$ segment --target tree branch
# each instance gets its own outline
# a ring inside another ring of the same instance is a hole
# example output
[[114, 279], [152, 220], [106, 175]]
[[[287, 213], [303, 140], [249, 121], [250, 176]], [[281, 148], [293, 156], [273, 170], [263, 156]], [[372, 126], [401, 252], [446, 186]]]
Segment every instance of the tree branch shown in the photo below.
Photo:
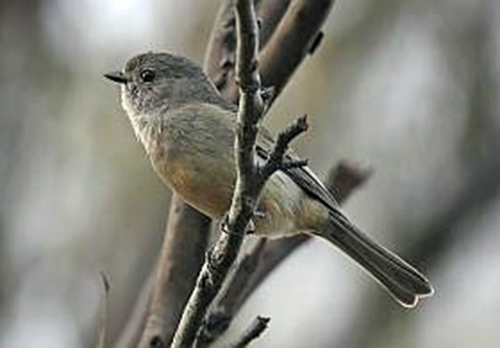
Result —
[[238, 0], [236, 6], [236, 22], [238, 38], [236, 74], [240, 87], [240, 99], [234, 148], [237, 177], [232, 203], [222, 228], [227, 233], [222, 233], [212, 250], [208, 254], [199, 276], [194, 290], [183, 313], [179, 326], [174, 336], [172, 347], [190, 347], [193, 343], [209, 306], [219, 291], [231, 265], [237, 257], [246, 229], [255, 208], [258, 196], [265, 182], [259, 177], [260, 168], [255, 163], [255, 143], [258, 130], [257, 125], [260, 119], [263, 108], [263, 104], [260, 94], [260, 79], [257, 69], [257, 52], [258, 48], [257, 21], [252, 0]]
[[[209, 39], [206, 50], [204, 62], [205, 71], [217, 88], [223, 95], [226, 87], [230, 84], [234, 83], [234, 76], [236, 41], [235, 14], [234, 10], [235, 0], [225, 0], [220, 5]], [[237, 98], [230, 101], [236, 102]]]
[[[263, 86], [273, 86], [275, 90], [274, 97], [271, 103], [282, 90], [295, 70], [311, 50], [312, 46], [317, 46], [318, 42], [316, 39], [319, 34], [324, 21], [327, 17], [335, 0], [292, 0], [285, 13], [274, 32], [260, 54], [259, 59]], [[238, 93], [238, 88], [234, 85], [227, 85], [227, 94], [233, 99]]]
[[180, 316], [187, 301], [190, 290], [194, 287], [197, 274], [203, 262], [203, 257], [209, 234], [210, 219], [201, 215], [193, 209], [185, 205], [181, 200], [176, 198], [171, 203], [169, 218], [164, 241], [158, 263], [148, 315], [140, 342], [138, 347], [149, 348], [153, 342], [161, 342], [166, 346], [171, 341]]
[[[260, 35], [262, 50], [259, 57], [260, 65], [260, 72], [264, 86], [274, 87], [274, 92], [269, 104], [270, 105], [279, 94], [297, 67], [308, 54], [312, 54], [320, 42], [321, 35], [320, 30], [332, 7], [334, 0], [263, 0], [259, 2], [257, 10], [261, 22]], [[221, 6], [208, 43], [205, 64], [211, 67], [207, 71], [213, 78], [215, 84], [230, 101], [237, 101], [239, 90], [234, 77], [236, 40], [234, 12], [233, 11], [235, 0], [226, 0]]]
[[259, 39], [260, 43], [260, 48], [264, 47], [272, 36], [283, 17], [290, 3], [290, 0], [261, 0], [256, 7], [258, 17], [260, 21]]
[[[238, 87], [235, 83], [236, 41], [235, 0], [225, 0], [222, 3], [217, 14], [215, 22], [208, 41], [204, 63], [207, 73], [221, 93], [235, 103], [238, 99]], [[286, 11], [287, 7], [289, 6], [290, 0], [261, 0], [256, 5], [257, 16], [259, 20], [259, 43], [260, 47], [264, 47], [274, 32]]]
[[261, 63], [261, 71], [263, 78], [263, 86], [274, 86], [276, 95], [282, 90], [288, 80], [286, 77], [290, 77], [304, 58], [311, 50], [311, 46], [315, 42], [320, 30], [332, 7], [334, 0], [293, 0], [278, 27], [275, 33], [262, 52], [260, 57]]
[[[311, 238], [307, 235], [302, 234], [293, 237], [274, 240], [260, 239], [254, 247], [241, 259], [227, 284], [219, 296], [216, 303], [206, 319], [200, 339], [207, 344], [213, 342], [225, 332], [240, 309], [254, 291], [278, 265], [296, 250], [300, 246]], [[335, 194], [338, 199], [339, 203], [343, 203], [355, 189], [360, 188], [367, 180], [371, 174], [371, 170], [362, 169], [346, 162], [341, 162], [335, 167], [331, 169], [325, 184], [329, 191]]]
[[229, 345], [229, 347], [238, 348], [244, 348], [248, 346], [251, 342], [259, 337], [268, 327], [269, 322], [271, 318], [258, 316], [245, 331], [239, 339], [234, 343]]
[[[165, 333], [161, 336], [166, 342], [170, 342], [173, 330], [180, 317], [179, 307], [168, 308], [158, 304], [167, 302], [173, 292], [180, 303], [185, 303], [189, 293], [176, 290], [170, 291], [165, 285], [165, 281], [157, 277], [157, 281], [164, 286], [155, 284], [155, 298], [159, 299], [160, 295], [166, 299], [154, 304], [151, 298], [151, 287], [145, 286], [135, 309], [135, 314], [118, 340], [121, 348], [136, 347], [138, 336], [145, 326], [149, 329], [142, 334], [142, 342], [146, 343], [151, 341], [160, 330], [160, 323], [169, 323], [168, 327], [164, 327]], [[171, 204], [177, 209], [171, 209], [166, 234], [171, 235], [175, 232], [179, 236], [169, 241], [171, 250], [178, 250], [188, 241], [199, 247], [190, 254], [186, 253], [176, 263], [192, 266], [181, 268], [172, 268], [168, 271], [159, 270], [165, 279], [173, 275], [177, 281], [171, 282], [169, 286], [177, 287], [176, 282], [180, 279], [191, 279], [194, 287], [194, 277], [201, 266], [201, 261], [205, 251], [202, 245], [209, 234], [209, 225], [205, 216], [195, 211], [184, 203], [174, 193]], [[236, 87], [234, 77], [236, 37], [234, 11], [235, 0], [225, 0], [221, 6], [210, 39], [206, 52], [204, 65], [205, 71], [217, 85], [223, 95], [230, 100], [236, 101], [238, 93], [231, 94], [231, 88]], [[290, 0], [258, 0], [257, 9], [260, 21], [261, 47], [274, 35], [275, 30], [288, 10]], [[287, 73], [273, 74], [272, 84], [283, 86], [295, 70], [291, 69]], [[320, 14], [321, 19], [310, 19], [311, 23], [317, 22], [319, 28], [329, 9], [328, 7], [312, 15]], [[169, 253], [162, 251], [162, 259], [158, 263], [158, 268], [163, 268], [163, 264], [171, 264]], [[273, 48], [295, 61], [298, 59], [291, 57], [298, 51], [294, 50], [287, 53], [284, 49], [275, 44]], [[278, 93], [273, 93], [270, 101], [274, 100]], [[168, 248], [165, 242], [163, 249]], [[315, 31], [308, 30], [307, 34]], [[299, 32], [294, 30], [295, 36]], [[322, 2], [316, 0], [310, 2]], [[150, 314], [146, 320], [146, 314]], [[159, 320], [161, 316], [167, 316]]]

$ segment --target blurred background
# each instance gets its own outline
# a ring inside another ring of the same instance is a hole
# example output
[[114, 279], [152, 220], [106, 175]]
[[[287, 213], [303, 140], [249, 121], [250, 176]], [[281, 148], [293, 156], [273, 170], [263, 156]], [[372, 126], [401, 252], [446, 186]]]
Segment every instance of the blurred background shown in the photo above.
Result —
[[[267, 117], [267, 123], [275, 131], [300, 114], [309, 113], [312, 129], [297, 142], [298, 150], [322, 177], [339, 159], [348, 159], [374, 170], [371, 179], [345, 204], [345, 212], [362, 228], [429, 274], [437, 293], [414, 310], [403, 309], [337, 251], [315, 239], [284, 263], [248, 302], [235, 324], [246, 326], [256, 314], [272, 317], [271, 327], [253, 347], [489, 347], [500, 341], [500, 233], [499, 194], [500, 170], [500, 2], [493, 0], [338, 0], [326, 24], [324, 41], [315, 55], [304, 62]], [[161, 244], [170, 194], [153, 172], [120, 107], [117, 88], [102, 78], [102, 72], [120, 69], [127, 58], [146, 50], [169, 50], [201, 61], [219, 2], [214, 1], [134, 0], [0, 0], [0, 347], [89, 347], [94, 343], [102, 292], [99, 271], [107, 273], [111, 284], [110, 321], [112, 335], [117, 335], [130, 313], [138, 291], [151, 268]]]

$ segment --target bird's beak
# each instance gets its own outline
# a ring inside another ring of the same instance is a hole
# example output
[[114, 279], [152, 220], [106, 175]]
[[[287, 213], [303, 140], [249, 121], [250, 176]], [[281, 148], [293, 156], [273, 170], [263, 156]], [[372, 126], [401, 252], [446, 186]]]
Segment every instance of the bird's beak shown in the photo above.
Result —
[[123, 84], [127, 83], [128, 81], [128, 80], [124, 73], [120, 71], [114, 71], [116, 72], [105, 73], [104, 76], [112, 81], [116, 83]]

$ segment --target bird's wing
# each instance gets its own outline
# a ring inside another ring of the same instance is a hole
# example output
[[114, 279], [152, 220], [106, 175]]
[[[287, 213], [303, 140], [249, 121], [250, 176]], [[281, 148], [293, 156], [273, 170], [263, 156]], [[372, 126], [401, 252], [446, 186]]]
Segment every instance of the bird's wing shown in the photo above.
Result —
[[[323, 184], [308, 167], [304, 166], [305, 167], [292, 168], [283, 170], [283, 172], [289, 176], [297, 185], [303, 189], [306, 194], [322, 203], [327, 207], [334, 211], [337, 211], [339, 206], [332, 194], [327, 190]], [[261, 127], [257, 139], [256, 154], [262, 159], [267, 159], [274, 146], [274, 140], [270, 132], [265, 129], [266, 128]], [[297, 155], [290, 151], [286, 155], [286, 160], [301, 160]]]

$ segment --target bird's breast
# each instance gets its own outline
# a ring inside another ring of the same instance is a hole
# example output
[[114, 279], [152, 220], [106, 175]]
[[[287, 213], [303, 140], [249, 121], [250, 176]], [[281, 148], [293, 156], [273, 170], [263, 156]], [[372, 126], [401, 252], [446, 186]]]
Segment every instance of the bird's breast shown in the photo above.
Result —
[[150, 155], [153, 166], [163, 181], [182, 197], [186, 202], [207, 215], [216, 219], [222, 217], [229, 207], [235, 180], [234, 168], [231, 164], [221, 163], [222, 159], [211, 157], [201, 153], [194, 153], [177, 144], [170, 144], [170, 145], [157, 148], [155, 152]]

